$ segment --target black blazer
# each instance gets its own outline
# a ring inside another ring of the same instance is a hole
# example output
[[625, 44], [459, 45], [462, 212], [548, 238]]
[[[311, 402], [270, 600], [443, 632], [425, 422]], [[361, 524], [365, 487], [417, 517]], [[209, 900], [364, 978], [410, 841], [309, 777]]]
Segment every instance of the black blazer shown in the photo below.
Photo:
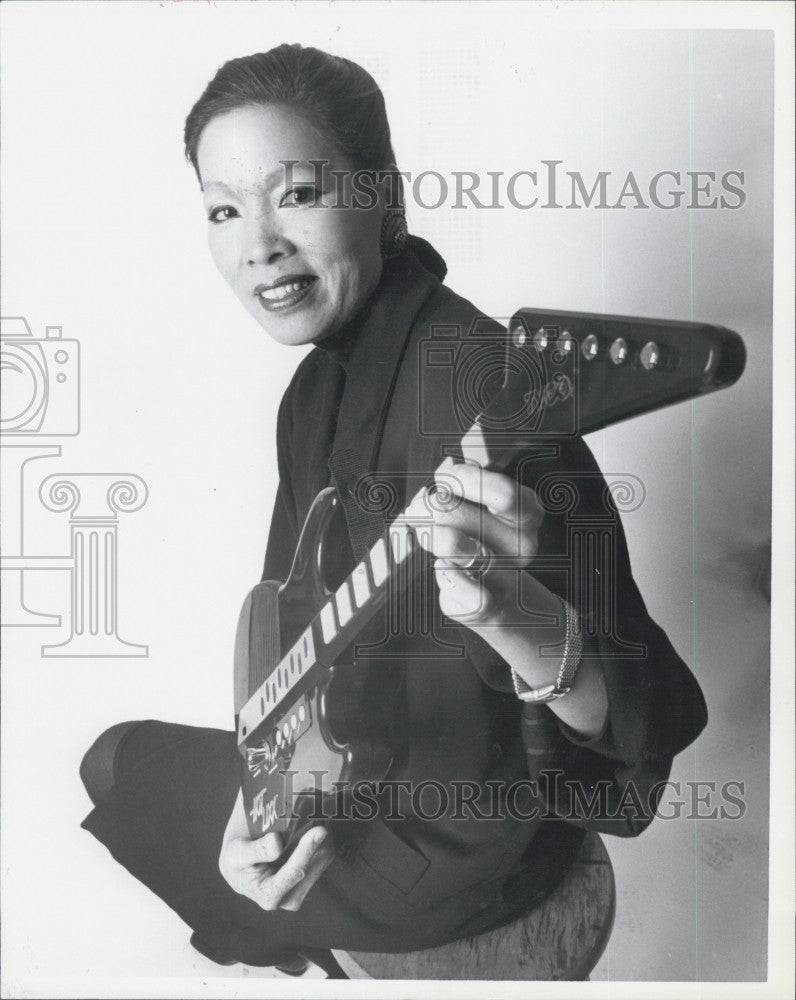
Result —
[[[405, 755], [389, 777], [414, 783], [437, 781], [454, 797], [464, 781], [515, 789], [514, 813], [531, 816], [535, 804], [546, 819], [507, 815], [500, 820], [444, 815], [431, 821], [409, 813], [395, 822], [369, 822], [353, 846], [348, 861], [333, 865], [310, 896], [314, 905], [356, 909], [363, 915], [361, 948], [400, 950], [436, 943], [505, 918], [512, 886], [520, 886], [526, 903], [564, 868], [587, 828], [631, 837], [649, 825], [674, 755], [690, 743], [706, 724], [705, 703], [696, 681], [648, 613], [632, 575], [621, 521], [592, 455], [581, 438], [573, 437], [542, 450], [532, 448], [508, 470], [536, 489], [541, 483], [554, 498], [562, 480], [572, 488], [570, 506], [551, 501], [541, 532], [537, 572], [548, 587], [576, 604], [585, 623], [584, 655], [598, 657], [606, 679], [610, 714], [604, 731], [591, 741], [579, 738], [543, 706], [523, 705], [514, 695], [507, 664], [473, 633], [442, 620], [434, 599], [417, 597], [416, 616], [431, 613], [432, 628], [385, 638], [384, 621], [377, 622], [357, 658], [380, 670], [391, 657], [404, 663], [410, 735]], [[498, 326], [446, 287], [411, 249], [387, 267], [377, 294], [349, 329], [317, 347], [303, 360], [281, 404], [278, 426], [279, 486], [262, 578], [282, 580], [287, 575], [301, 524], [317, 492], [333, 481], [345, 495], [374, 495], [385, 498], [379, 511], [388, 521], [434, 470], [458, 435], [455, 358], [444, 350], [434, 355], [433, 333], [443, 328], [442, 347], [476, 341], [487, 345]], [[572, 579], [573, 537], [580, 530], [580, 541], [610, 539]], [[359, 902], [369, 897], [391, 921], [390, 938], [365, 930], [368, 915]], [[539, 780], [539, 796], [517, 791], [530, 778]], [[413, 244], [434, 268], [428, 245]], [[597, 793], [597, 809], [581, 805]]]

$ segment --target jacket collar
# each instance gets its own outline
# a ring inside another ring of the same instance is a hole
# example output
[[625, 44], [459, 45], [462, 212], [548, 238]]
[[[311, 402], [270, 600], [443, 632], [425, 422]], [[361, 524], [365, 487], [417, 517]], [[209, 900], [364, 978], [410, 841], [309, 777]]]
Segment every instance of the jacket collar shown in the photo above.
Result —
[[[440, 279], [425, 267], [411, 245], [400, 257], [386, 265], [379, 287], [356, 323], [340, 332], [324, 349], [346, 370], [346, 382], [339, 412], [333, 452], [350, 449], [356, 452], [363, 472], [375, 471], [379, 446], [397, 375], [414, 322], [426, 302], [440, 287]], [[439, 259], [435, 251], [425, 244]]]
[[[369, 339], [369, 331], [375, 325], [372, 316], [374, 309], [379, 311], [379, 303], [385, 293], [405, 316], [408, 322], [406, 329], [408, 333], [413, 318], [417, 311], [413, 306], [412, 300], [418, 288], [418, 280], [422, 281], [430, 275], [438, 279], [434, 287], [442, 281], [447, 273], [447, 266], [444, 260], [431, 244], [418, 236], [409, 235], [405, 252], [396, 260], [385, 264], [381, 281], [375, 292], [356, 316], [347, 325], [315, 345], [348, 372], [355, 343]], [[392, 315], [391, 320], [393, 327], [401, 322], [401, 316]], [[420, 305], [428, 297], [421, 292]], [[381, 321], [377, 316], [376, 323]]]

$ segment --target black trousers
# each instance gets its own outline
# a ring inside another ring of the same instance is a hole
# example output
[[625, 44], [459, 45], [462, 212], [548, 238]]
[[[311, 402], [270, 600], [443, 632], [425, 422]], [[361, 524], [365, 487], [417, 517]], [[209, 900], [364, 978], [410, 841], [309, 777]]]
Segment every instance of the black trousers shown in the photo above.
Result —
[[[344, 859], [335, 862], [309, 893], [299, 911], [264, 911], [252, 901], [234, 892], [218, 871], [218, 857], [224, 831], [239, 788], [239, 757], [233, 732], [148, 721], [132, 726], [118, 745], [111, 787], [81, 825], [106, 846], [115, 859], [164, 901], [190, 926], [209, 952], [255, 966], [277, 965], [303, 954], [323, 967], [330, 948], [399, 953], [436, 945], [505, 924], [528, 912], [556, 885], [578, 853], [584, 831], [558, 822], [545, 823], [532, 843], [527, 864], [518, 868], [491, 905], [466, 909], [464, 904], [448, 907], [447, 921], [397, 906], [395, 889], [385, 895], [366, 881], [359, 883], [353, 867], [349, 881]], [[335, 833], [335, 842], [345, 841], [345, 829]]]

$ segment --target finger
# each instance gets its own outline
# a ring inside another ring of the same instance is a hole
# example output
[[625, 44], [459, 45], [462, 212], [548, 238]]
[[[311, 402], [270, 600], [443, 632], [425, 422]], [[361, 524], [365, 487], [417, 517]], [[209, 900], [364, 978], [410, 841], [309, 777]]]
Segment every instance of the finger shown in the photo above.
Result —
[[[266, 910], [276, 910], [288, 894], [304, 879], [306, 872], [297, 866], [285, 867], [274, 873], [270, 873], [267, 869], [263, 869], [251, 894], [252, 899], [261, 907]], [[244, 895], [250, 895], [245, 889]]]
[[282, 838], [279, 834], [271, 832], [255, 840], [244, 837], [230, 839], [224, 846], [224, 857], [227, 864], [239, 868], [244, 868], [252, 865], [272, 863], [279, 858], [283, 850]]
[[334, 858], [334, 851], [326, 844], [318, 851], [308, 866], [305, 877], [298, 885], [284, 896], [280, 904], [281, 909], [293, 911], [298, 910], [313, 887]]
[[424, 516], [418, 516], [414, 528], [417, 536], [422, 542], [422, 538], [440, 526], [448, 526], [458, 528], [474, 537], [483, 533], [483, 526], [487, 519], [495, 520], [484, 507], [470, 502], [460, 497], [455, 497], [455, 503], [446, 501], [440, 503], [435, 496], [427, 498]]
[[308, 868], [313, 858], [328, 839], [328, 830], [324, 827], [318, 826], [310, 829], [303, 834], [286, 864], [295, 864], [304, 870]]
[[300, 883], [305, 879], [313, 859], [327, 838], [327, 831], [322, 827], [316, 827], [306, 832], [299, 841], [291, 855], [277, 872], [265, 876], [261, 884], [262, 895], [275, 905], [280, 905], [285, 897]]
[[482, 507], [464, 500], [455, 510], [434, 513], [434, 523], [414, 528], [419, 545], [439, 557], [451, 556], [465, 561], [477, 552], [477, 545], [482, 544], [493, 554], [512, 559], [522, 559], [522, 566], [535, 554], [537, 545], [537, 532], [534, 525], [520, 525], [500, 519]]
[[436, 489], [444, 494], [449, 493], [485, 507], [495, 516], [518, 523], [540, 523], [544, 512], [535, 492], [529, 487], [517, 483], [515, 479], [501, 473], [483, 469], [471, 462], [450, 466], [443, 463], [435, 475]]
[[418, 539], [423, 546], [446, 565], [454, 567], [465, 565], [482, 550], [476, 538], [460, 528], [446, 525], [435, 525], [432, 531], [418, 533]]
[[489, 623], [498, 616], [502, 598], [500, 593], [496, 593], [494, 577], [498, 574], [489, 574], [481, 579], [468, 577], [465, 572], [442, 565], [438, 561], [435, 565], [435, 576], [439, 589], [439, 600], [441, 611], [448, 617], [468, 625]]

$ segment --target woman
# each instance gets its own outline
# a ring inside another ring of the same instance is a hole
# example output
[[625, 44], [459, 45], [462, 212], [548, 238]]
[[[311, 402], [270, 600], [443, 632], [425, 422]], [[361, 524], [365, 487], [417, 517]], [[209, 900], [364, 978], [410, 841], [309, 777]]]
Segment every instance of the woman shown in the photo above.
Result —
[[[306, 833], [281, 866], [273, 865], [284, 847], [276, 833], [250, 840], [239, 787], [235, 734], [151, 722], [119, 724], [102, 735], [84, 758], [81, 773], [95, 807], [83, 825], [192, 926], [194, 946], [216, 960], [299, 969], [306, 954], [322, 962], [322, 948], [408, 952], [505, 923], [531, 907], [561, 878], [588, 829], [635, 836], [649, 823], [674, 757], [706, 724], [705, 702], [693, 677], [647, 613], [632, 576], [622, 530], [592, 456], [579, 437], [519, 457], [502, 473], [446, 459], [445, 437], [424, 433], [419, 408], [431, 405], [434, 427], [455, 423], [453, 392], [423, 402], [419, 347], [435, 326], [467, 332], [480, 317], [477, 309], [442, 285], [446, 264], [426, 242], [408, 236], [383, 98], [373, 79], [359, 66], [316, 50], [287, 45], [223, 65], [187, 118], [184, 144], [203, 191], [213, 260], [241, 302], [272, 338], [288, 346], [313, 344], [281, 402], [277, 429], [280, 481], [266, 555], [264, 580], [286, 579], [303, 520], [315, 495], [332, 481], [346, 498], [366, 476], [375, 473], [394, 485], [397, 513], [415, 492], [417, 478], [434, 478], [454, 502], [413, 504], [429, 530], [417, 534], [433, 558], [435, 586], [431, 599], [413, 591], [414, 612], [431, 620], [430, 628], [390, 635], [379, 622], [369, 638], [374, 671], [400, 660], [405, 712], [396, 738], [401, 748], [390, 774], [407, 792], [401, 803], [381, 801], [377, 820], [334, 819]], [[612, 519], [612, 558], [578, 579], [564, 569], [530, 569], [538, 556], [566, 552], [566, 518], [542, 506], [533, 485], [571, 472], [581, 508]], [[468, 807], [430, 819], [410, 792], [430, 780], [455, 795], [468, 789]], [[589, 595], [601, 571], [610, 581], [615, 610], [610, 629], [596, 629]], [[345, 505], [352, 549], [357, 557], [374, 538], [374, 519], [350, 502]], [[599, 787], [606, 793], [600, 811], [574, 808]], [[555, 771], [561, 782], [527, 783]], [[541, 655], [552, 644], [560, 655]]]

